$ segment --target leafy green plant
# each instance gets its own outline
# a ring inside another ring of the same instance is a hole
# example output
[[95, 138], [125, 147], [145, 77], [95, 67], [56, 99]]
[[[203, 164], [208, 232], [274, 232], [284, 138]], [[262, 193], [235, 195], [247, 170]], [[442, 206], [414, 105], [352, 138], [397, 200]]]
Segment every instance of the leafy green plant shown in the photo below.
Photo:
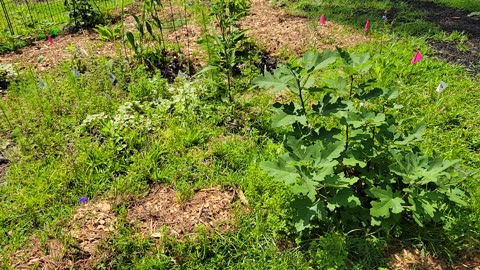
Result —
[[[209, 66], [203, 71], [210, 70], [216, 70], [223, 74], [226, 84], [226, 92], [231, 102], [233, 99], [233, 82], [234, 70], [237, 69], [239, 64], [245, 62], [249, 55], [249, 51], [246, 45], [246, 30], [242, 30], [237, 23], [248, 14], [250, 7], [249, 1], [244, 0], [214, 0], [211, 7], [211, 12], [209, 16], [214, 22], [219, 31], [208, 31], [199, 42], [206, 48], [209, 55]], [[202, 21], [206, 21], [203, 17]]]
[[[274, 179], [288, 185], [295, 198], [292, 205], [296, 213], [294, 217], [296, 229], [300, 232], [313, 226], [317, 221], [340, 223], [345, 228], [372, 227], [388, 231], [400, 224], [414, 222], [422, 227], [431, 222], [440, 223], [454, 206], [465, 205], [465, 193], [456, 185], [462, 178], [455, 169], [456, 161], [445, 160], [434, 153], [433, 157], [425, 154], [417, 146], [425, 130], [425, 125], [421, 124], [412, 130], [407, 130], [408, 120], [396, 120], [397, 110], [403, 107], [393, 102], [399, 93], [397, 88], [387, 88], [380, 86], [374, 78], [366, 78], [372, 66], [369, 54], [356, 55], [337, 48], [336, 52], [327, 51], [322, 54], [311, 51], [306, 53], [303, 58], [277, 68], [273, 74], [268, 73], [253, 81], [261, 87], [278, 91], [288, 89], [298, 97], [300, 104], [292, 102], [285, 104], [276, 103], [273, 109], [275, 113], [272, 120], [274, 127], [291, 127], [283, 142], [287, 152], [274, 161], [267, 161], [261, 165]], [[336, 71], [317, 77], [320, 71], [335, 63]], [[312, 97], [316, 101], [307, 101]]]
[[65, 9], [67, 10], [69, 17], [69, 25], [73, 31], [77, 31], [84, 28], [92, 28], [97, 25], [105, 23], [105, 16], [96, 5], [94, 1], [88, 0], [65, 0]]
[[[132, 15], [135, 21], [135, 26], [137, 31], [135, 35], [133, 32], [126, 32], [126, 43], [133, 49], [135, 57], [141, 64], [143, 64], [152, 70], [161, 66], [165, 66], [169, 60], [167, 56], [167, 50], [164, 38], [164, 24], [160, 19], [159, 14], [159, 10], [162, 6], [162, 3], [158, 0], [149, 0], [143, 2], [142, 12], [140, 16]], [[153, 45], [147, 45], [145, 41], [150, 38], [154, 40]]]
[[97, 25], [93, 30], [99, 34], [103, 40], [108, 41], [113, 41], [119, 38], [120, 37], [122, 25], [121, 24], [117, 24], [116, 26], [110, 27], [101, 25]]

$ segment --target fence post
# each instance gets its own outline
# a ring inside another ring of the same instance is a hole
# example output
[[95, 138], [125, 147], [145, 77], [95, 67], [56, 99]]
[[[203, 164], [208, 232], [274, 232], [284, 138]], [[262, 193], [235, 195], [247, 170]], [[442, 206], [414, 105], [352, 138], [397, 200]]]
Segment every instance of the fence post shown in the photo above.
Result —
[[14, 35], [14, 31], [13, 26], [11, 22], [5, 5], [4, 0], [0, 0], [1, 5], [4, 13], [5, 17], [6, 20], [10, 31], [12, 35]]

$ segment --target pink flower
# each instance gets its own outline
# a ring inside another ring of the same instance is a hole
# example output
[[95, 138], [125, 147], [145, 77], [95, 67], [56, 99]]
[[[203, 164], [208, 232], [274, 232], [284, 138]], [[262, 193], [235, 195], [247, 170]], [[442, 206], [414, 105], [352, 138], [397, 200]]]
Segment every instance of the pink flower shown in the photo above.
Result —
[[415, 55], [411, 61], [411, 64], [414, 64], [419, 61], [422, 60], [423, 57], [422, 56], [420, 52], [421, 51], [417, 51], [415, 54]]
[[367, 32], [368, 32], [369, 28], [369, 23], [370, 23], [369, 19], [367, 19], [364, 27], [364, 31]]
[[327, 24], [326, 23], [325, 16], [322, 14], [319, 20], [319, 23], [323, 25]]
[[49, 45], [52, 45], [53, 43], [53, 39], [51, 38], [49, 34], [45, 35], [47, 36], [47, 38]]

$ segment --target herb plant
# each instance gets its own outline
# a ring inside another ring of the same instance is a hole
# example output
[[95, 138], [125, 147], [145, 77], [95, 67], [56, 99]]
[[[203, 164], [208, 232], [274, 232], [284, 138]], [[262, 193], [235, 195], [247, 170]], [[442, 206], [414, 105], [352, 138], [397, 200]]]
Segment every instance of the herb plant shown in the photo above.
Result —
[[119, 38], [121, 34], [121, 32], [122, 24], [117, 24], [117, 25], [110, 27], [109, 26], [97, 25], [93, 30], [98, 33], [103, 40], [108, 41], [113, 41]]
[[[277, 181], [284, 182], [295, 196], [292, 206], [295, 210], [294, 218], [296, 230], [300, 232], [312, 227], [319, 222], [340, 224], [345, 228], [372, 227], [388, 231], [406, 223], [415, 223], [421, 226], [432, 223], [441, 223], [454, 206], [465, 205], [466, 194], [456, 185], [462, 178], [455, 169], [457, 161], [444, 160], [436, 154], [430, 156], [422, 152], [416, 143], [421, 140], [426, 126], [422, 124], [411, 130], [407, 129], [408, 120], [396, 120], [397, 110], [403, 107], [393, 102], [399, 94], [398, 89], [382, 87], [375, 79], [368, 76], [372, 66], [369, 54], [356, 55], [337, 48], [336, 52], [327, 51], [323, 53], [311, 51], [293, 63], [282, 65], [273, 72], [253, 80], [258, 86], [276, 91], [288, 89], [298, 97], [300, 104], [293, 102], [287, 104], [275, 103], [274, 108], [273, 127], [289, 127], [284, 142], [286, 152], [276, 160], [263, 163], [262, 168]], [[327, 66], [334, 66], [336, 70], [320, 74]]]

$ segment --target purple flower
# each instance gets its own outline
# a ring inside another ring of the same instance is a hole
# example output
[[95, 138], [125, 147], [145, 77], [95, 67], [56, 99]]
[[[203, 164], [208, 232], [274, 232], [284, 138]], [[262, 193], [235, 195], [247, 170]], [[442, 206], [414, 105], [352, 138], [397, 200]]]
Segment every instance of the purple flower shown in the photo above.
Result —
[[387, 20], [387, 16], [385, 15], [383, 15], [382, 18], [382, 20]]
[[77, 201], [81, 204], [86, 203], [88, 202], [88, 198], [86, 197], [82, 197]]

